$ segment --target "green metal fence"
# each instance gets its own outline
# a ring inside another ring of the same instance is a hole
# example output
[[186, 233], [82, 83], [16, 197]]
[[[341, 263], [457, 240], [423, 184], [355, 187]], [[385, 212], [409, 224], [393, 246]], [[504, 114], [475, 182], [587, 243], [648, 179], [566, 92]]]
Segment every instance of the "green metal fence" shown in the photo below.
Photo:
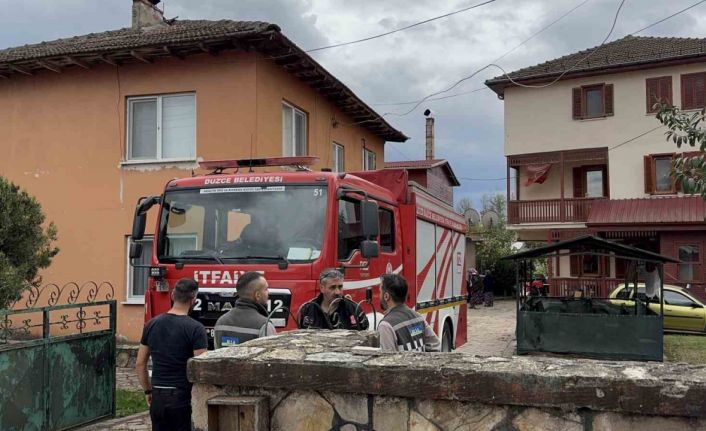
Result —
[[[0, 311], [0, 430], [59, 430], [71, 428], [115, 414], [115, 353], [116, 303], [113, 299], [113, 288], [108, 284], [87, 283], [81, 286], [72, 283], [61, 288], [53, 285], [30, 292], [23, 306]], [[47, 306], [37, 306], [38, 300], [47, 288], [51, 291]], [[102, 286], [107, 286], [106, 300], [95, 301]], [[80, 299], [86, 288], [88, 294], [85, 299]]]

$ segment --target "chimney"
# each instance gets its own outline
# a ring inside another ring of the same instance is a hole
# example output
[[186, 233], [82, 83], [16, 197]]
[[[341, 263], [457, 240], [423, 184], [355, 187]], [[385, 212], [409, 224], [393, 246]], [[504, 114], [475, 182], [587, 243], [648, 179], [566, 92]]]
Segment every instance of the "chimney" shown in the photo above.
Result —
[[162, 11], [155, 6], [162, 0], [133, 0], [132, 11], [132, 28], [136, 29], [151, 28], [149, 27], [168, 25], [164, 20]]
[[426, 160], [434, 160], [434, 123], [435, 121], [432, 110], [427, 109], [423, 112], [426, 117]]

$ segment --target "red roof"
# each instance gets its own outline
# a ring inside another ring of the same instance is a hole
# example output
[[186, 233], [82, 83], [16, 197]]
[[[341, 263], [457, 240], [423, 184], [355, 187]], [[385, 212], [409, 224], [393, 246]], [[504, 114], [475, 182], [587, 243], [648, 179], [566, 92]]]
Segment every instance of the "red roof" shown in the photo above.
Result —
[[419, 160], [397, 161], [385, 162], [385, 169], [399, 169], [414, 170], [431, 169], [437, 167], [444, 167], [449, 178], [454, 186], [461, 186], [449, 162], [445, 159], [433, 159], [431, 160]]
[[385, 162], [385, 169], [398, 169], [402, 168], [409, 169], [427, 169], [442, 165], [442, 164], [448, 162], [444, 159], [435, 159], [431, 160], [419, 160], [401, 161], [397, 161]]
[[610, 225], [623, 224], [636, 225], [645, 224], [649, 225], [660, 224], [706, 224], [706, 202], [701, 196], [682, 196], [678, 197], [671, 197], [615, 200], [597, 200], [592, 205], [586, 225]]

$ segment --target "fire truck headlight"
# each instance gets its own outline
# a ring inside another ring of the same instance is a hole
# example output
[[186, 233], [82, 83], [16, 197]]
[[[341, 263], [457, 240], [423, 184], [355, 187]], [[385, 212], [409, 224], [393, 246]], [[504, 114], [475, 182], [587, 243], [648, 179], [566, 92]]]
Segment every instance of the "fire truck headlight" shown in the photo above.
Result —
[[150, 271], [149, 274], [151, 278], [159, 279], [163, 278], [166, 273], [166, 268], [158, 266], [152, 266], [154, 267], [150, 267]]

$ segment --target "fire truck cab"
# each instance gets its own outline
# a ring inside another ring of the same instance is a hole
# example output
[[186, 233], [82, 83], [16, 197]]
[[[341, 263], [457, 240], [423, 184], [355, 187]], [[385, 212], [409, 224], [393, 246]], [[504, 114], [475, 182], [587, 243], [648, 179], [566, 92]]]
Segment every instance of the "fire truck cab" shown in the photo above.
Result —
[[[363, 307], [371, 321], [380, 321], [379, 298], [379, 277], [386, 273], [400, 273], [408, 280], [410, 292], [406, 304], [424, 315], [442, 340], [442, 348], [448, 351], [466, 342], [465, 224], [462, 217], [447, 204], [408, 180], [408, 172], [402, 168], [351, 173], [314, 172], [305, 167], [319, 161], [315, 157], [203, 162], [201, 167], [212, 170], [209, 174], [168, 181], [162, 195], [141, 198], [135, 210], [132, 237], [136, 241], [144, 236], [147, 210], [159, 206], [149, 273], [151, 278], [145, 296], [145, 321], [166, 311], [171, 307], [170, 293], [176, 282], [183, 277], [195, 278], [199, 284], [199, 295], [190, 315], [206, 326], [211, 344], [216, 319], [233, 307], [237, 296], [235, 286], [240, 275], [248, 271], [261, 271], [269, 282], [271, 320], [279, 331], [297, 329], [296, 316], [300, 306], [319, 294], [318, 275], [325, 268], [339, 268], [345, 273], [344, 292]], [[141, 244], [132, 241], [130, 258], [142, 256]]]

